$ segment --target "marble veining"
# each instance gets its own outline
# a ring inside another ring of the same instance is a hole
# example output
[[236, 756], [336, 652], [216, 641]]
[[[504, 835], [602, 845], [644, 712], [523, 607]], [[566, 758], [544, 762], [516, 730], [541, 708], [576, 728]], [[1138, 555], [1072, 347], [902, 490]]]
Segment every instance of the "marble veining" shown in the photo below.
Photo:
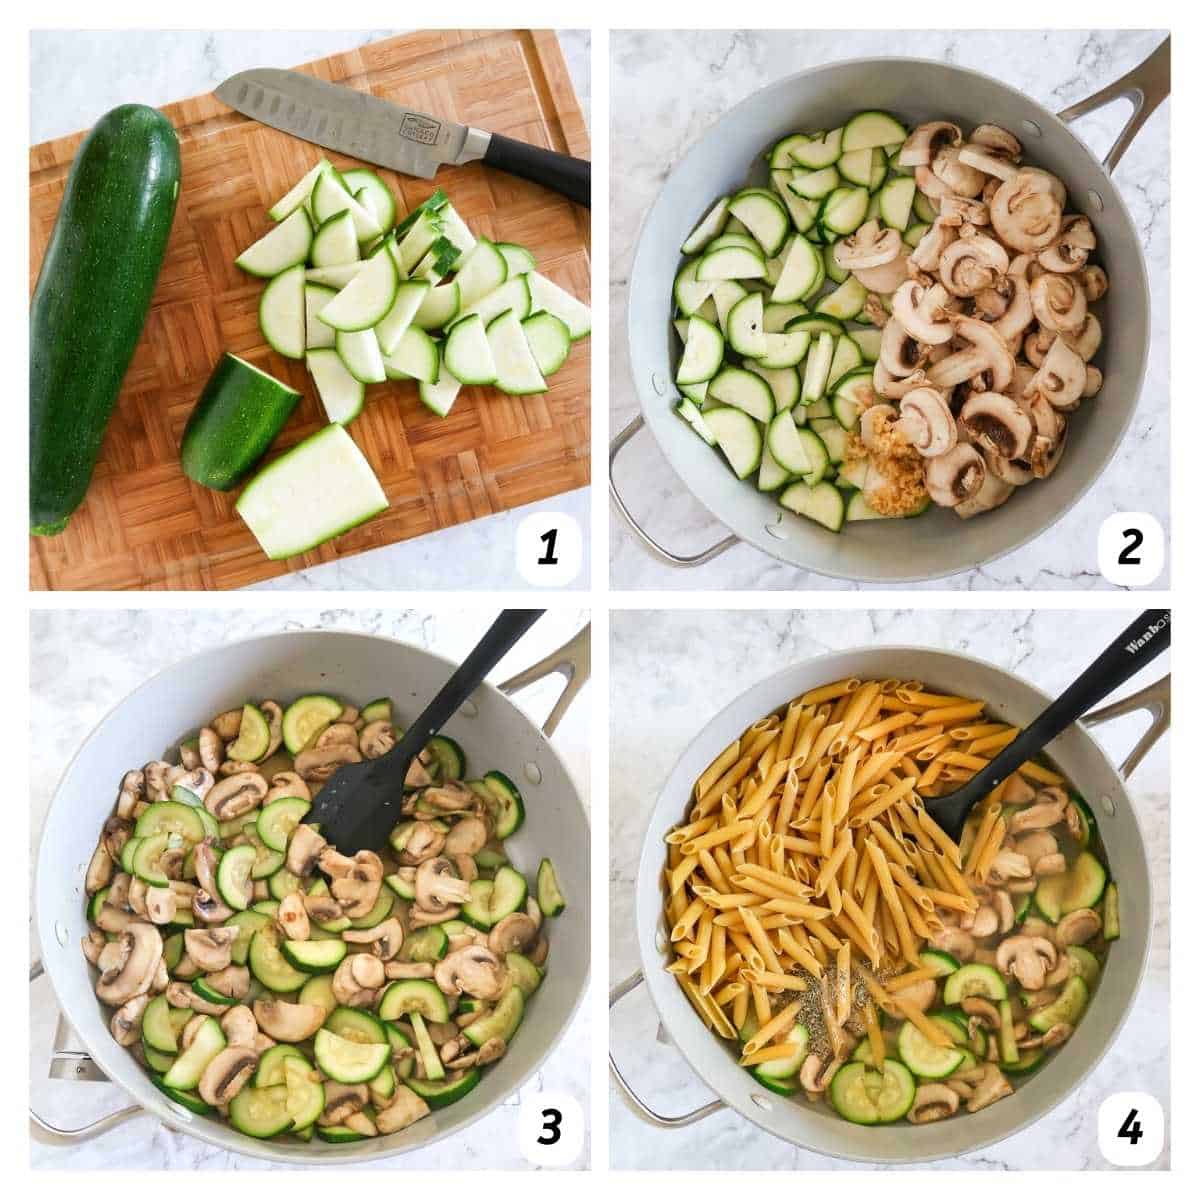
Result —
[[[78, 745], [114, 705], [161, 667], [214, 645], [280, 630], [323, 628], [369, 633], [407, 642], [461, 661], [492, 620], [492, 612], [448, 609], [434, 613], [412, 610], [163, 610], [152, 612], [127, 610], [39, 611], [31, 617], [30, 825], [32, 861], [36, 861], [36, 842], [61, 773]], [[524, 1088], [485, 1118], [452, 1137], [413, 1153], [369, 1164], [374, 1169], [528, 1168], [517, 1147], [517, 1115], [522, 1097], [548, 1089], [568, 1091], [588, 1110], [593, 1035], [587, 998], [552, 1054]], [[270, 1164], [211, 1146], [165, 1127], [155, 1118], [141, 1116], [92, 1141], [67, 1150], [31, 1142], [31, 1162], [34, 1167], [150, 1169], [263, 1168]], [[47, 1119], [61, 1126], [80, 1126], [128, 1104], [128, 1096], [113, 1084], [74, 1084], [45, 1078], [58, 1011], [45, 978], [31, 986], [30, 1100]], [[546, 613], [490, 676], [499, 682], [563, 645], [588, 620], [587, 612], [558, 609]], [[590, 725], [587, 689], [559, 725], [554, 741], [588, 805]], [[519, 694], [516, 702], [535, 720], [545, 719], [563, 683], [554, 675]], [[31, 961], [39, 955], [31, 925]]]
[[[639, 411], [629, 369], [626, 330], [628, 278], [641, 222], [675, 164], [709, 127], [733, 105], [769, 82], [806, 68], [846, 59], [885, 55], [931, 58], [980, 70], [1018, 88], [1055, 111], [1083, 99], [1143, 61], [1164, 37], [1156, 31], [741, 31], [614, 31], [610, 38], [611, 90], [611, 172], [620, 185], [610, 189], [610, 259], [611, 429], [615, 434]], [[1096, 567], [1095, 535], [1104, 517], [1122, 510], [1154, 514], [1168, 532], [1169, 400], [1169, 99], [1148, 121], [1116, 169], [1115, 180], [1141, 238], [1151, 290], [1150, 349], [1146, 376], [1134, 419], [1111, 463], [1084, 498], [1048, 531], [1025, 547], [980, 568], [916, 587], [968, 591], [1006, 589], [1111, 589]], [[610, 570], [613, 587], [637, 589], [761, 589], [868, 590], [887, 586], [828, 579], [778, 562], [751, 546], [739, 545], [704, 566], [678, 570], [652, 557], [611, 506]], [[693, 554], [725, 537], [726, 531], [678, 480], [647, 431], [623, 450], [616, 472], [627, 501], [654, 537], [677, 554]], [[1102, 158], [1126, 119], [1129, 106], [1121, 102], [1082, 119], [1073, 128]], [[1157, 586], [1168, 586], [1169, 570], [1164, 570]]]
[[[633, 933], [635, 877], [646, 825], [660, 788], [684, 749], [724, 705], [783, 665], [837, 650], [867, 645], [923, 645], [966, 653], [1015, 672], [1054, 695], [1080, 672], [1084, 650], [1064, 654], [1063, 646], [1079, 646], [1079, 613], [1055, 611], [810, 611], [770, 612], [686, 611], [614, 612], [611, 619], [610, 840], [610, 980], [622, 981], [640, 965]], [[1145, 977], [1128, 1020], [1107, 1055], [1070, 1099], [1018, 1135], [978, 1152], [930, 1166], [934, 1169], [1104, 1169], [1095, 1134], [1095, 1115], [1102, 1098], [1121, 1090], [1149, 1091], [1169, 1109], [1169, 737], [1154, 746], [1129, 785], [1147, 844], [1155, 901], [1151, 953]], [[796, 1149], [728, 1110], [680, 1130], [652, 1129], [633, 1115], [610, 1083], [610, 1159], [616, 1169], [857, 1169], [854, 1164]], [[713, 1099], [672, 1044], [657, 1042], [658, 1018], [644, 987], [623, 999], [611, 1014], [609, 1043], [640, 1096], [661, 1113], [682, 1114]], [[1109, 759], [1119, 763], [1143, 731], [1146, 718], [1130, 716], [1093, 731]], [[1089, 612], [1087, 647], [1100, 647], [1124, 628], [1133, 614]], [[1165, 674], [1169, 663], [1160, 658], [1121, 691], [1126, 695]], [[1166, 1167], [1170, 1143], [1156, 1166]]]
[[[395, 36], [404, 30], [334, 31], [36, 31], [31, 34], [31, 143], [37, 143], [88, 127], [100, 113], [132, 100], [156, 106], [210, 90], [235, 72], [259, 66], [289, 67]], [[473, 590], [483, 579], [495, 589], [522, 589], [527, 586], [515, 566], [515, 536], [521, 517], [537, 511], [565, 512], [579, 522], [587, 542], [590, 525], [590, 489], [584, 488], [508, 511], [252, 585], [258, 590], [287, 591], [338, 590]], [[565, 30], [558, 33], [570, 77], [586, 119], [590, 118], [590, 31]], [[588, 589], [590, 555], [585, 551], [582, 570], [571, 589]]]

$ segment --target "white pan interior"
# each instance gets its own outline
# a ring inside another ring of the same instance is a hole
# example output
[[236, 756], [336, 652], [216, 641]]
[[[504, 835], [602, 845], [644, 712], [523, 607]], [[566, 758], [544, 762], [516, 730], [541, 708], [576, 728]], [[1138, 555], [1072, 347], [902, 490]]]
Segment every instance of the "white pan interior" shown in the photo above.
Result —
[[[750, 96], [710, 128], [673, 171], [643, 225], [632, 271], [628, 325], [632, 372], [643, 415], [672, 467], [692, 493], [732, 532], [775, 558], [820, 574], [863, 581], [901, 582], [937, 578], [971, 568], [1018, 548], [1047, 528], [1080, 499], [1108, 464], [1130, 421], [1140, 392], [1148, 347], [1148, 288], [1140, 247], [1126, 206], [1099, 162], [1053, 114], [1015, 89], [972, 70], [920, 59], [868, 59], [816, 68], [782, 80]], [[1103, 391], [1072, 414], [1065, 455], [1051, 478], [1021, 487], [1002, 508], [966, 521], [946, 509], [906, 522], [855, 522], [836, 535], [788, 513], [749, 481], [737, 481], [719, 453], [705, 445], [673, 411], [679, 342], [671, 326], [672, 282], [683, 261], [678, 247], [716, 198], [751, 183], [764, 187], [767, 180], [760, 153], [789, 131], [834, 127], [862, 108], [886, 108], [908, 124], [938, 118], [954, 120], [966, 130], [986, 121], [1011, 129], [1023, 142], [1026, 162], [1051, 170], [1065, 182], [1070, 201], [1091, 219], [1100, 243], [1092, 259], [1103, 265], [1113, 286], [1096, 308], [1105, 340], [1093, 363], [1105, 373]]]
[[35, 885], [36, 919], [45, 965], [63, 1011], [97, 1063], [141, 1105], [167, 1123], [215, 1145], [283, 1163], [367, 1161], [427, 1145], [477, 1120], [515, 1092], [540, 1066], [570, 1022], [586, 986], [589, 967], [590, 842], [587, 817], [563, 762], [538, 728], [508, 699], [487, 684], [474, 695], [475, 714], [460, 710], [444, 728], [466, 751], [469, 772], [499, 768], [516, 782], [526, 802], [526, 823], [507, 844], [515, 865], [532, 879], [543, 855], [554, 861], [570, 903], [549, 926], [551, 949], [545, 981], [528, 1004], [522, 1026], [506, 1056], [484, 1073], [481, 1083], [461, 1101], [394, 1135], [346, 1145], [272, 1143], [246, 1137], [226, 1124], [189, 1113], [156, 1090], [141, 1067], [109, 1036], [108, 1013], [92, 992], [94, 971], [83, 957], [79, 943], [85, 931], [83, 876], [104, 819], [110, 814], [123, 772], [171, 752], [181, 739], [213, 715], [253, 697], [272, 697], [284, 704], [307, 691], [327, 691], [360, 705], [377, 696], [392, 696], [400, 723], [417, 715], [457, 665], [424, 650], [378, 637], [351, 633], [308, 631], [266, 636], [224, 645], [169, 667], [122, 701], [89, 737], [67, 769], [54, 798], [40, 844]]
[[901, 1122], [887, 1127], [860, 1127], [841, 1119], [828, 1106], [774, 1095], [755, 1083], [726, 1044], [704, 1026], [665, 967], [667, 960], [660, 877], [665, 851], [663, 836], [682, 819], [695, 780], [717, 753], [754, 722], [810, 688], [846, 677], [919, 679], [932, 688], [984, 699], [999, 719], [1026, 725], [1050, 702], [1045, 694], [991, 664], [956, 654], [909, 647], [883, 647], [832, 654], [785, 669], [743, 694], [717, 716], [683, 754], [662, 791], [650, 821], [637, 874], [637, 937], [647, 984], [666, 1031], [700, 1078], [733, 1108], [772, 1134], [810, 1151], [875, 1164], [914, 1163], [963, 1154], [1017, 1133], [1070, 1095], [1105, 1054], [1134, 1002], [1149, 949], [1151, 894], [1145, 846], [1128, 794], [1101, 749], [1079, 726], [1072, 726], [1051, 744], [1047, 752], [1093, 808], [1121, 897], [1122, 934], [1111, 946], [1107, 966], [1079, 1028], [1049, 1063], [1017, 1084], [1016, 1094], [975, 1113], [921, 1126]]

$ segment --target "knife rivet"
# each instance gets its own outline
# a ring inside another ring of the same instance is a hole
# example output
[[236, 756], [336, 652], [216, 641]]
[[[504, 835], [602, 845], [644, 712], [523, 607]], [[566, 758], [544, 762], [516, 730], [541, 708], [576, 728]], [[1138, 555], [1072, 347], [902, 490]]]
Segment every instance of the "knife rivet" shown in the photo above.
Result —
[[1116, 812], [1116, 806], [1113, 798], [1106, 794], [1101, 797], [1101, 807], [1106, 814], [1111, 817], [1115, 816]]
[[524, 773], [527, 780], [534, 785], [541, 784], [543, 777], [540, 767], [536, 763], [528, 762], [524, 766]]
[[459, 711], [461, 715], [470, 718], [475, 718], [478, 714], [478, 707], [472, 699], [469, 698], [461, 704]]

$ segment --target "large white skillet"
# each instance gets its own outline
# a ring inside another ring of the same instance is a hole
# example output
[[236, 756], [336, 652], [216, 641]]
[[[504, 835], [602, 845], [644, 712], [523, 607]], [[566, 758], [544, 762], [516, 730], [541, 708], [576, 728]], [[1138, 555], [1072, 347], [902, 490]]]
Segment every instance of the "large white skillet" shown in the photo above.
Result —
[[[610, 490], [618, 509], [646, 547], [675, 566], [698, 566], [743, 540], [794, 567], [848, 580], [896, 583], [941, 578], [987, 562], [1026, 544], [1066, 513], [1094, 483], [1115, 453], [1138, 402], [1148, 350], [1149, 298], [1145, 267], [1136, 230], [1110, 175], [1144, 121], [1170, 91], [1169, 38], [1147, 60], [1124, 77], [1057, 115], [1006, 84], [966, 68], [920, 59], [866, 59], [813, 68], [769, 85], [738, 104], [708, 130], [673, 170], [642, 226], [630, 279], [627, 324], [631, 368], [641, 412], [611, 443]], [[1090, 218], [1100, 241], [1095, 256], [1110, 276], [1110, 292], [1096, 308], [1105, 339], [1095, 361], [1105, 376], [1102, 392], [1072, 415], [1065, 455], [1051, 478], [1021, 488], [999, 509], [964, 522], [950, 510], [938, 510], [911, 522], [852, 522], [838, 535], [783, 510], [774, 498], [735, 478], [720, 455], [704, 444], [673, 411], [678, 343], [671, 327], [672, 282], [681, 264], [679, 246], [715, 199], [748, 184], [766, 185], [766, 170], [759, 153], [790, 131], [839, 126], [850, 113], [866, 108], [890, 110], [908, 124], [938, 118], [954, 120], [966, 129], [991, 121], [1013, 131], [1023, 142], [1026, 160], [1061, 177], [1074, 206]], [[679, 478], [731, 535], [696, 555], [679, 555], [657, 542], [631, 514], [615, 485], [613, 470], [618, 451], [646, 424]], [[1118, 98], [1131, 99], [1135, 110], [1102, 163], [1071, 133], [1066, 124]]]
[[[116, 706], [86, 740], [64, 773], [45, 822], [38, 855], [35, 884], [36, 922], [45, 968], [64, 1016], [87, 1049], [87, 1057], [58, 1061], [50, 1073], [59, 1078], [112, 1080], [131, 1094], [134, 1105], [81, 1129], [64, 1130], [31, 1111], [31, 1133], [58, 1145], [83, 1142], [142, 1112], [215, 1146], [285, 1164], [343, 1164], [384, 1158], [422, 1147], [452, 1134], [488, 1114], [525, 1083], [542, 1064], [572, 1020], [589, 976], [590, 839], [587, 815], [565, 765], [547, 739], [590, 672], [589, 631], [587, 627], [562, 649], [497, 687], [485, 683], [443, 728], [463, 745], [473, 769], [499, 768], [518, 783], [526, 802], [527, 822], [507, 844], [514, 863], [529, 877], [543, 855], [554, 861], [570, 903], [552, 924], [549, 969], [507, 1054], [464, 1099], [395, 1135], [348, 1144], [281, 1144], [249, 1138], [225, 1123], [192, 1114], [160, 1093], [129, 1053], [110, 1038], [108, 1012], [94, 996], [94, 972], [82, 955], [79, 942], [85, 931], [83, 877], [102, 824], [111, 811], [120, 777], [131, 767], [162, 756], [210, 715], [239, 704], [248, 696], [272, 696], [283, 704], [308, 691], [323, 690], [360, 702], [378, 695], [391, 695], [401, 715], [415, 716], [448, 678], [456, 665], [420, 648], [373, 635], [328, 631], [288, 632], [229, 643], [181, 661], [154, 676]], [[553, 672], [564, 674], [568, 684], [542, 731], [507, 695]]]
[[[639, 1098], [610, 1053], [613, 1080], [635, 1113], [652, 1125], [669, 1129], [691, 1124], [727, 1106], [778, 1137], [813, 1152], [874, 1164], [917, 1163], [971, 1152], [1012, 1135], [1039, 1119], [1072, 1093], [1106, 1053], [1134, 1003], [1150, 946], [1152, 899], [1145, 843], [1124, 781], [1169, 724], [1169, 677], [1090, 715], [1051, 742], [1047, 752], [1093, 808], [1121, 897], [1122, 936], [1111, 944], [1107, 966], [1077, 1031], [1046, 1066], [1017, 1084], [1018, 1094], [975, 1113], [927, 1125], [861, 1127], [839, 1118], [828, 1106], [771, 1094], [737, 1063], [735, 1053], [703, 1024], [666, 968], [668, 957], [661, 882], [665, 834], [682, 819], [695, 780], [719, 750], [735, 739], [751, 724], [811, 688], [845, 677], [920, 679], [933, 689], [981, 698], [1003, 720], [1025, 726], [1049, 704], [1048, 696], [1007, 671], [967, 655], [900, 645], [843, 651], [789, 667], [753, 686], [717, 715], [683, 753], [663, 788], [651, 816], [637, 872], [635, 909], [641, 969], [611, 990], [610, 1007], [640, 983], [646, 983], [667, 1035], [696, 1073], [720, 1097], [690, 1113], [664, 1117]], [[1117, 772], [1084, 728], [1144, 707], [1154, 715], [1153, 724]], [[619, 1047], [624, 1058], [637, 1051], [635, 1047]]]

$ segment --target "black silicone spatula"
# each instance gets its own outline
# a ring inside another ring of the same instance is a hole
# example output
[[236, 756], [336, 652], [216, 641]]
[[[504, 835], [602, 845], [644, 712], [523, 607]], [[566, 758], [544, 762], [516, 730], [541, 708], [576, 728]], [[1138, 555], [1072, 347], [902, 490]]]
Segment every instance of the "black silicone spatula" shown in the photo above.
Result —
[[487, 674], [540, 617], [545, 610], [504, 610], [453, 675], [418, 717], [391, 751], [377, 759], [341, 766], [320, 791], [304, 822], [319, 826], [323, 836], [343, 854], [351, 855], [360, 850], [378, 850], [399, 820], [405, 792], [404, 783], [411, 762], [485, 678]]
[[1041, 750], [1060, 733], [1170, 646], [1170, 610], [1147, 610], [1126, 628], [1070, 686], [982, 770], [959, 789], [946, 795], [925, 800], [926, 811], [953, 840], [959, 841], [968, 816], [974, 805]]

